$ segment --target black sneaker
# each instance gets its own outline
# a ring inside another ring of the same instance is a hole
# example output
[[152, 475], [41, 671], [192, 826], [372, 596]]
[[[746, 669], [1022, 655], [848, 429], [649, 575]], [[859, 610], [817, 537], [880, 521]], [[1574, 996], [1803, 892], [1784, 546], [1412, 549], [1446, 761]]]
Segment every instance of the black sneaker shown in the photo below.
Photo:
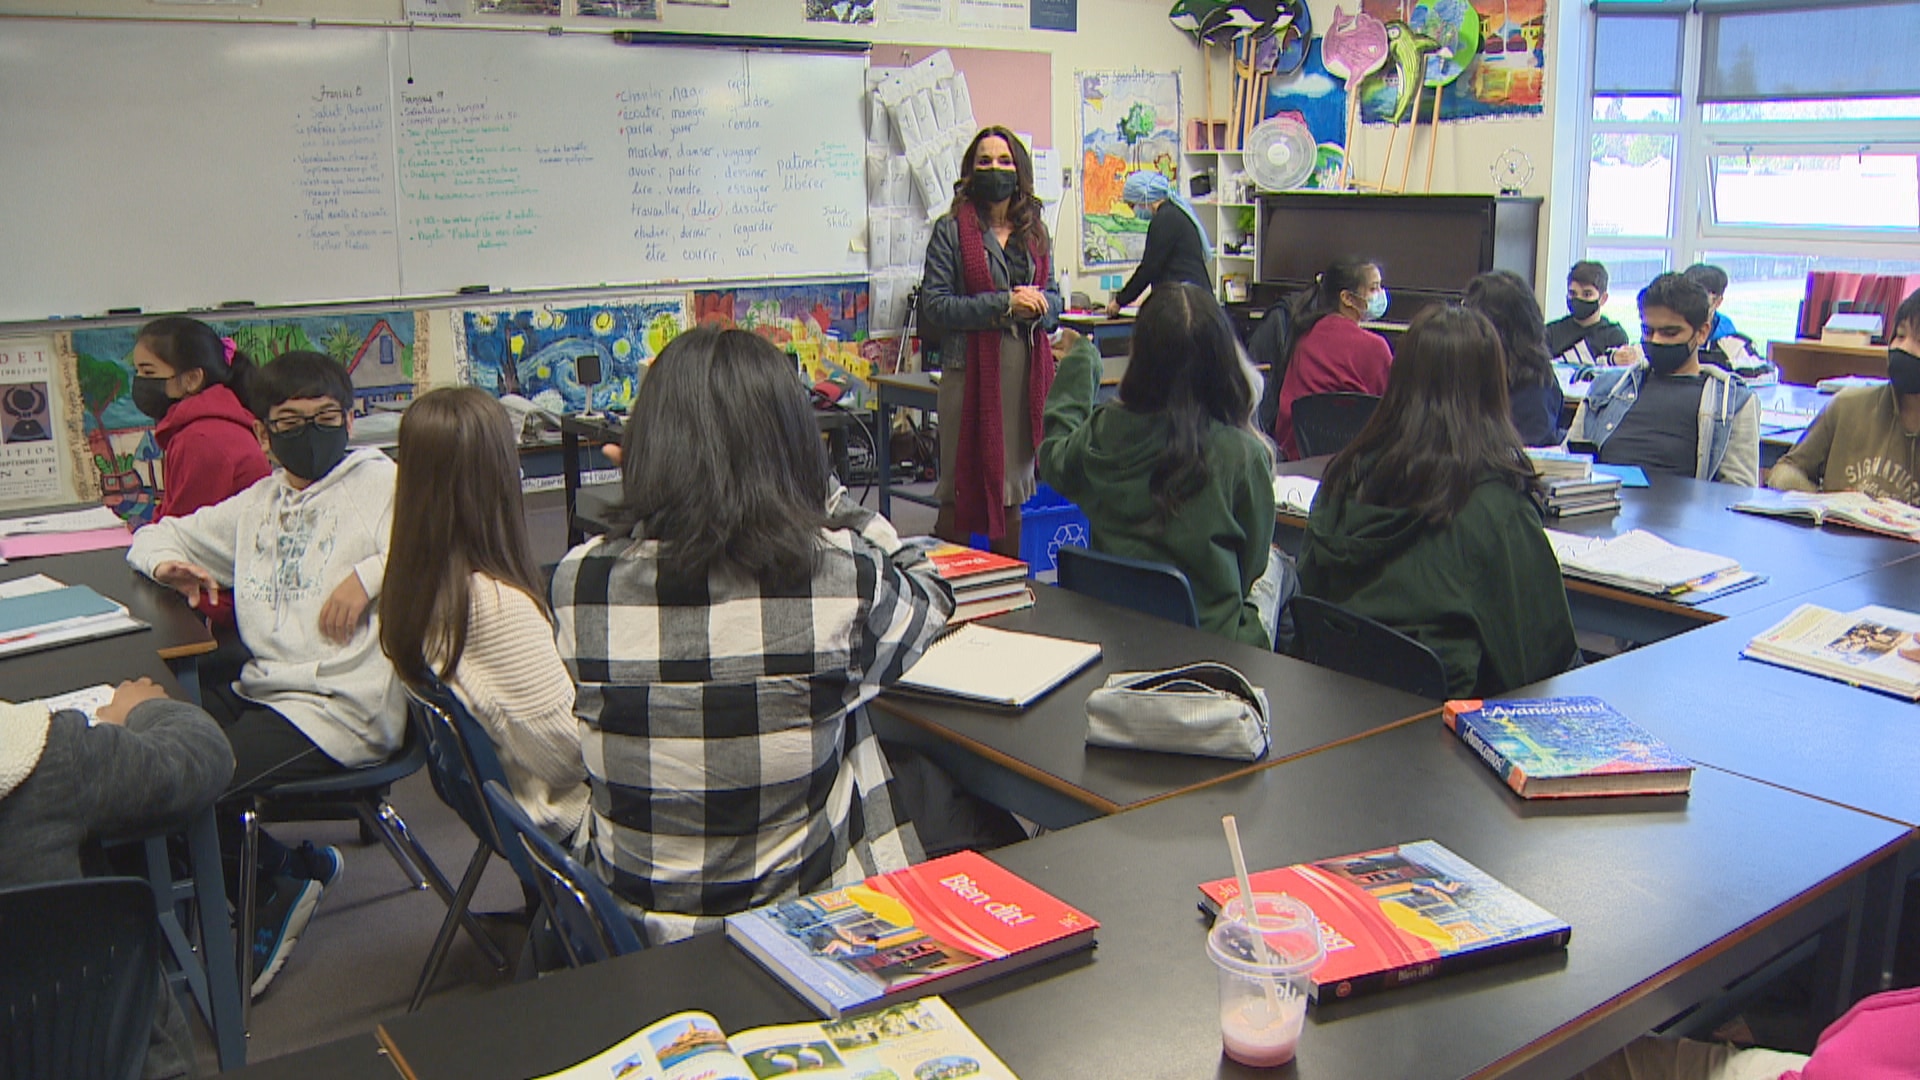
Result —
[[338, 881], [344, 870], [344, 855], [336, 845], [316, 846], [310, 840], [301, 844], [298, 852], [306, 871], [306, 876], [319, 881], [323, 888], [330, 888]]
[[261, 996], [284, 965], [311, 918], [325, 885], [317, 880], [278, 877], [272, 881], [271, 894], [264, 898], [256, 914], [256, 925], [253, 949], [254, 978], [250, 994], [255, 998]]

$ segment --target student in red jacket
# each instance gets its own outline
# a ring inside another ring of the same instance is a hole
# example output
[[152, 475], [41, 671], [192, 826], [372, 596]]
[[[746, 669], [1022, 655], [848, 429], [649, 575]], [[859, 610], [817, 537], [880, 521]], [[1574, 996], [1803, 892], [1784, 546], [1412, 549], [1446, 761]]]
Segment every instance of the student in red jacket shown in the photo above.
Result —
[[202, 321], [176, 316], [151, 321], [140, 331], [133, 350], [134, 374], [131, 396], [136, 407], [155, 420], [154, 436], [163, 453], [164, 487], [157, 518], [180, 517], [229, 498], [267, 476], [270, 470], [255, 427], [255, 417], [245, 404], [246, 383], [255, 368], [248, 357]]
[[1381, 396], [1385, 391], [1393, 353], [1384, 338], [1360, 326], [1362, 320], [1377, 320], [1385, 314], [1389, 299], [1378, 266], [1363, 259], [1343, 256], [1328, 267], [1318, 278], [1304, 310], [1296, 319], [1293, 342], [1282, 380], [1274, 432], [1275, 441], [1290, 460], [1302, 456], [1294, 434], [1293, 406], [1301, 397], [1346, 391]]

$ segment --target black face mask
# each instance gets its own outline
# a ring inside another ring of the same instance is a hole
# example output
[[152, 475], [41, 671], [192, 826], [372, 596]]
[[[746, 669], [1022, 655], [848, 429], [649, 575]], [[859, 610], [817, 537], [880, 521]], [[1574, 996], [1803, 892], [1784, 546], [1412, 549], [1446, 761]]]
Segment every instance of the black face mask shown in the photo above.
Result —
[[130, 396], [134, 404], [141, 412], [157, 422], [164, 419], [177, 400], [167, 394], [166, 386], [169, 378], [137, 376], [132, 377]]
[[1658, 375], [1671, 375], [1696, 355], [1695, 348], [1689, 343], [1673, 343], [1665, 344], [1649, 342], [1642, 342], [1642, 350], [1652, 370]]
[[1902, 394], [1920, 394], [1920, 356], [1902, 349], [1892, 348], [1888, 354], [1888, 373], [1889, 381], [1896, 392]]
[[1600, 311], [1600, 301], [1569, 298], [1567, 304], [1570, 313], [1576, 320], [1583, 321], [1592, 317]]
[[345, 456], [348, 443], [348, 430], [345, 424], [333, 428], [309, 423], [290, 433], [269, 431], [269, 443], [275, 460], [292, 474], [310, 482], [318, 481], [332, 471]]
[[997, 203], [1011, 198], [1018, 191], [1018, 175], [1016, 170], [995, 168], [987, 169], [975, 168], [969, 185], [974, 196], [989, 203]]

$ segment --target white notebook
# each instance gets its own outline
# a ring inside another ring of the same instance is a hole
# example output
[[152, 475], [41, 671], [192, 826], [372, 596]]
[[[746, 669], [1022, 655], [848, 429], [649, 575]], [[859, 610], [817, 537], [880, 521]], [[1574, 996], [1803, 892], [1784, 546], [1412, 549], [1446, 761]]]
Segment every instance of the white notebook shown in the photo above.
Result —
[[1099, 644], [1003, 630], [969, 623], [936, 642], [900, 680], [899, 688], [1013, 709], [1025, 708], [1102, 656]]

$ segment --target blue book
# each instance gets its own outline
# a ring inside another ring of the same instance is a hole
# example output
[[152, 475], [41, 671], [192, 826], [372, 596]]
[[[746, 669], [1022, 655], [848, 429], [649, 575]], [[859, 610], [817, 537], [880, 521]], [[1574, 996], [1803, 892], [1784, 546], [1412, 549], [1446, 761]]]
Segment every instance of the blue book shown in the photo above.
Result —
[[1443, 722], [1484, 759], [1509, 787], [1524, 798], [1552, 798], [1603, 795], [1683, 794], [1690, 790], [1693, 764], [1595, 696], [1497, 701], [1447, 701], [1443, 711]]
[[60, 588], [0, 599], [0, 637], [45, 630], [62, 629], [82, 620], [125, 614], [123, 607], [85, 586], [67, 586]]

